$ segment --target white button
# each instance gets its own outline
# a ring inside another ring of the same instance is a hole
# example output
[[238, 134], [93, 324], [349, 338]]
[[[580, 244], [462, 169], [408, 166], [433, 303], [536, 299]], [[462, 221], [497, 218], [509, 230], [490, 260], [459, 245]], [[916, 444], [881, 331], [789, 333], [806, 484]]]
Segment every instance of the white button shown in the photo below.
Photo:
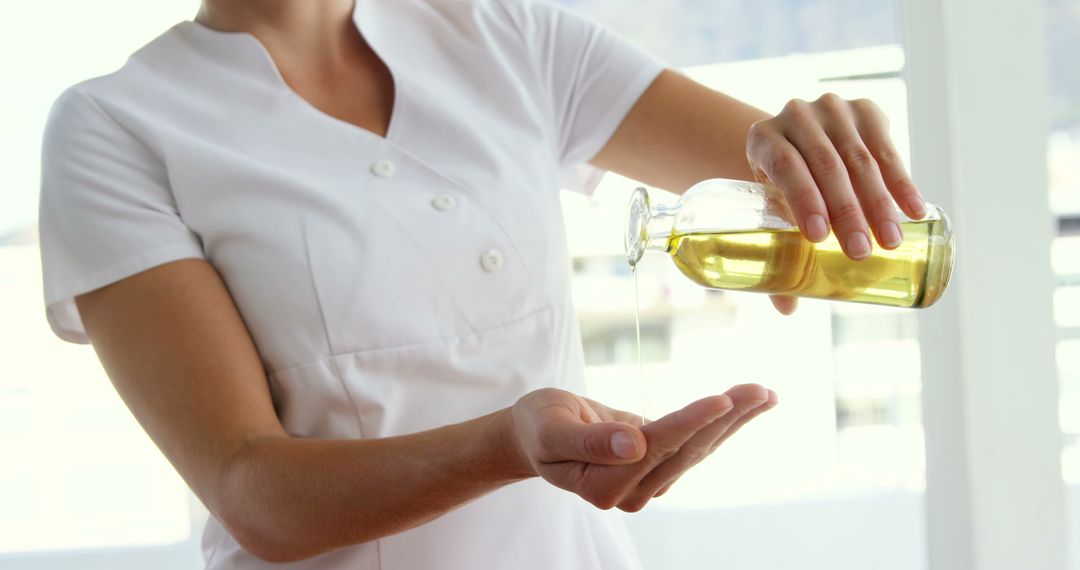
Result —
[[503, 256], [501, 252], [493, 249], [486, 252], [481, 256], [480, 262], [483, 269], [490, 273], [499, 270], [503, 264]]
[[394, 163], [388, 160], [379, 160], [372, 164], [371, 168], [371, 172], [378, 177], [386, 178], [392, 176], [396, 170]]
[[453, 209], [456, 205], [456, 201], [454, 197], [450, 195], [438, 195], [431, 202], [432, 205], [436, 210], [444, 212]]

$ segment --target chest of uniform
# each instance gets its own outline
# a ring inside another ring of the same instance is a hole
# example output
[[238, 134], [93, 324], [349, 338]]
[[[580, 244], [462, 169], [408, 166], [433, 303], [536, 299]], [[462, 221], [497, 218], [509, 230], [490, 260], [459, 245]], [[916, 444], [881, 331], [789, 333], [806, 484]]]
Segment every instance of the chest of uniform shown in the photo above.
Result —
[[[468, 138], [449, 135], [464, 128], [450, 117], [414, 145], [384, 139], [310, 110], [291, 108], [266, 116], [240, 110], [231, 120], [236, 124], [220, 126], [225, 135], [194, 131], [171, 137], [164, 150], [172, 187], [182, 218], [201, 237], [206, 254], [222, 274], [257, 341], [264, 335], [266, 343], [303, 343], [324, 333], [332, 353], [400, 346], [488, 328], [534, 311], [548, 303], [546, 284], [562, 243], [558, 203], [551, 170], [540, 157], [534, 141], [522, 140], [519, 148], [477, 144], [474, 130]], [[297, 330], [283, 334], [274, 323], [292, 322]], [[414, 124], [406, 124], [401, 136], [416, 137]]]

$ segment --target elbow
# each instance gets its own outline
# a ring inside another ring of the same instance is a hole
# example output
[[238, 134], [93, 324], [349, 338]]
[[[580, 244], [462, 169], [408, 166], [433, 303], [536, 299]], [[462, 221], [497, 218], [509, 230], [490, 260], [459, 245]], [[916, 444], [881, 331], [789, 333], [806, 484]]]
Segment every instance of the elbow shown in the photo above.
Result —
[[327, 549], [318, 547], [301, 525], [295, 523], [303, 518], [289, 509], [287, 504], [274, 500], [276, 493], [259, 468], [259, 461], [254, 459], [253, 448], [248, 448], [236, 454], [223, 471], [217, 491], [214, 512], [215, 517], [235, 541], [248, 553], [264, 562], [283, 563], [300, 561], [319, 554]]
[[218, 520], [240, 546], [252, 556], [269, 563], [286, 563], [302, 561], [325, 553], [339, 547], [371, 540], [381, 537], [369, 532], [370, 528], [352, 528], [349, 523], [331, 522], [323, 511], [305, 501], [306, 494], [297, 492], [295, 486], [306, 484], [275, 469], [267, 469], [265, 465], [278, 463], [259, 451], [257, 444], [237, 453], [224, 469], [217, 490], [214, 513]]
[[283, 526], [270, 517], [261, 517], [249, 512], [236, 512], [243, 509], [236, 509], [229, 512], [223, 512], [220, 521], [232, 537], [242, 548], [253, 556], [263, 561], [273, 563], [287, 563], [301, 561], [320, 554], [323, 550], [305, 542], [302, 536], [280, 530]]
[[265, 562], [274, 563], [288, 563], [306, 560], [344, 546], [369, 542], [392, 534], [391, 532], [379, 533], [362, 532], [345, 540], [335, 543], [328, 542], [326, 536], [311, 526], [294, 524], [300, 517], [294, 517], [287, 512], [271, 516], [261, 516], [248, 510], [238, 509], [232, 511], [230, 516], [224, 516], [219, 520], [233, 538], [242, 548], [253, 556]]

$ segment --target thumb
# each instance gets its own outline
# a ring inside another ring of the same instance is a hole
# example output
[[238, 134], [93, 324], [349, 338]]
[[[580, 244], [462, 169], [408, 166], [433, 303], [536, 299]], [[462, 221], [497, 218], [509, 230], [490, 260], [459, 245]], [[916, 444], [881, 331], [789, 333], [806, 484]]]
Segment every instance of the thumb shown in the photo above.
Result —
[[575, 422], [552, 426], [544, 438], [545, 462], [564, 461], [577, 461], [598, 464], [607, 464], [616, 465], [636, 462], [643, 457], [646, 449], [646, 441], [644, 435], [637, 427], [621, 422], [607, 422], [586, 424]]

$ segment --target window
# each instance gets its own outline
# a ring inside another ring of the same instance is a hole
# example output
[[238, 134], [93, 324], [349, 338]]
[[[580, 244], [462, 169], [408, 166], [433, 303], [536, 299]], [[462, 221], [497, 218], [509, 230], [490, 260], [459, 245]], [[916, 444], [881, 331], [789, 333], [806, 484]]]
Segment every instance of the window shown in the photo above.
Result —
[[12, 89], [7, 104], [0, 108], [0, 147], [6, 159], [0, 186], [0, 351], [4, 360], [4, 373], [0, 375], [0, 449], [4, 449], [0, 488], [0, 567], [10, 560], [37, 568], [83, 568], [90, 553], [105, 568], [195, 568], [201, 563], [198, 541], [205, 512], [118, 398], [90, 347], [71, 345], [54, 338], [44, 319], [36, 229], [38, 172], [41, 135], [50, 105], [64, 88], [80, 80], [114, 70], [135, 50], [172, 24], [193, 14], [195, 3], [183, 0], [148, 3], [125, 0], [86, 3], [65, 0], [22, 4], [18, 10], [19, 25], [8, 26], [0, 38], [0, 70]]
[[[1080, 523], [1080, 81], [1074, 71], [1076, 54], [1080, 53], [1080, 0], [1044, 0], [1049, 78], [1048, 88], [1050, 120], [1047, 147], [1050, 209], [1056, 222], [1051, 245], [1051, 261], [1057, 285], [1053, 294], [1054, 315], [1058, 330], [1056, 353], [1060, 392], [1060, 420], [1063, 433], [1062, 472], [1068, 487], [1071, 523], [1074, 531]], [[1080, 568], [1080, 542], [1072, 542], [1074, 567]]]

